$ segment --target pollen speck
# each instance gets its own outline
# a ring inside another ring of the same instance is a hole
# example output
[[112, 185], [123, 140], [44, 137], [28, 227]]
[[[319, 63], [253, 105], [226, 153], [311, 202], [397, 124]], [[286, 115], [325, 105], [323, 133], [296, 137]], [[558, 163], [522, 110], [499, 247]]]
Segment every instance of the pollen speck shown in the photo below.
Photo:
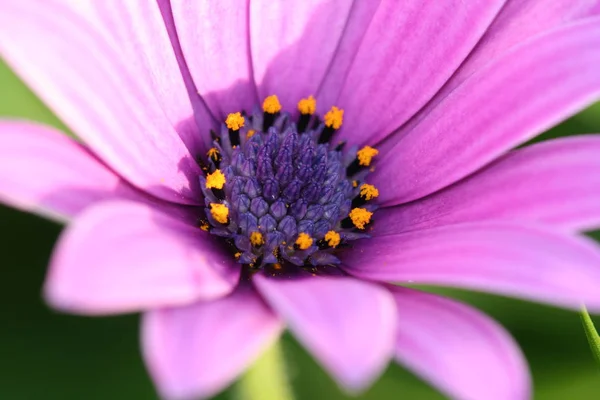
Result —
[[377, 188], [375, 186], [368, 184], [362, 184], [360, 188], [360, 196], [364, 198], [366, 201], [370, 200], [379, 196], [379, 192]]
[[295, 243], [298, 247], [299, 249], [304, 250], [308, 249], [312, 244], [313, 243], [313, 239], [306, 233], [300, 233], [297, 238], [296, 242]]
[[251, 129], [249, 130], [248, 131], [246, 137], [248, 139], [252, 137], [255, 133], [255, 130]]
[[206, 182], [206, 187], [210, 189], [213, 188], [218, 189], [222, 189], [226, 181], [225, 175], [222, 173], [220, 169], [216, 169], [212, 174], [207, 175]]
[[374, 148], [369, 146], [365, 146], [357, 152], [357, 156], [359, 161], [360, 166], [369, 166], [371, 162], [373, 157], [377, 155], [379, 152], [378, 150]]
[[325, 234], [324, 238], [328, 243], [329, 246], [334, 248], [339, 245], [339, 244], [341, 240], [339, 233], [336, 232], [332, 230], [330, 231], [329, 231]]
[[364, 229], [365, 225], [369, 223], [373, 213], [369, 211], [364, 208], [353, 208], [349, 214], [349, 216], [353, 224], [359, 229]]
[[239, 130], [240, 128], [244, 126], [245, 120], [243, 116], [242, 116], [240, 112], [235, 112], [237, 113], [230, 113], [227, 117], [225, 122], [228, 129], [235, 131]]
[[352, 185], [355, 189], [358, 185], [358, 181], [357, 180], [354, 180], [352, 181]]
[[200, 225], [200, 229], [207, 232], [209, 231], [210, 226], [207, 221], [202, 221]]
[[301, 114], [310, 115], [314, 114], [316, 110], [316, 101], [312, 95], [311, 94], [308, 98], [304, 98], [299, 101], [298, 104], [298, 110], [299, 110]]
[[228, 220], [229, 212], [229, 210], [227, 206], [223, 204], [215, 203], [210, 203], [210, 211], [213, 218], [218, 222], [222, 224], [226, 224]]
[[262, 107], [264, 112], [271, 114], [273, 114], [278, 113], [281, 109], [282, 107], [276, 95], [272, 95], [267, 97], [266, 97], [263, 103]]
[[261, 246], [263, 243], [264, 245], [264, 240], [263, 235], [259, 232], [255, 232], [257, 231], [253, 232], [252, 232], [250, 236], [250, 241], [252, 245], [257, 246]]
[[325, 125], [334, 129], [338, 129], [342, 126], [344, 110], [337, 107], [333, 106], [324, 116]]
[[277, 263], [273, 264], [273, 269], [277, 270], [281, 270], [282, 269], [282, 265], [280, 263]]
[[242, 253], [240, 252], [236, 252], [234, 255], [235, 258], [238, 259], [240, 258], [238, 257], [240, 257]]

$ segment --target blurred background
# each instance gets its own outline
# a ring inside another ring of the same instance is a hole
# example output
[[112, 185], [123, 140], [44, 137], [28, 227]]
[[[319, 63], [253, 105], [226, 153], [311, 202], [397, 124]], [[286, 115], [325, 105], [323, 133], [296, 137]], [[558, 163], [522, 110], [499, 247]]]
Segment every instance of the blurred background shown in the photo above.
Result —
[[[32, 215], [19, 212], [0, 205], [0, 263], [3, 274], [0, 293], [0, 400], [80, 400], [113, 400], [158, 399], [141, 359], [138, 340], [138, 315], [104, 318], [91, 318], [59, 314], [49, 309], [42, 300], [41, 293], [46, 267], [53, 245], [61, 231], [61, 226]], [[548, 307], [495, 296], [458, 291], [427, 288], [473, 304], [497, 319], [512, 333], [523, 349], [532, 369], [536, 400], [600, 399], [600, 366], [595, 363], [586, 341], [578, 314]], [[289, 368], [291, 383], [297, 399], [349, 399], [297, 343], [288, 334], [283, 337], [283, 348]], [[0, 116], [31, 119], [66, 129], [0, 60]], [[445, 399], [442, 395], [397, 365], [391, 365], [376, 385], [357, 399], [383, 400], [392, 399], [430, 400]], [[583, 133], [600, 132], [600, 102], [535, 140]], [[217, 399], [238, 399], [234, 385]], [[600, 241], [600, 231], [589, 235]]]

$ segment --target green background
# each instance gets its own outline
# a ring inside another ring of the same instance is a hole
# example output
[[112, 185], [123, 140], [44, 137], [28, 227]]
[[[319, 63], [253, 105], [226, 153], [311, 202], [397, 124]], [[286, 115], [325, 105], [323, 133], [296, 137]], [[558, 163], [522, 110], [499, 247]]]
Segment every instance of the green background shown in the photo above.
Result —
[[[2, 271], [0, 298], [0, 400], [75, 399], [157, 399], [156, 394], [140, 357], [138, 338], [138, 315], [104, 318], [90, 318], [59, 314], [49, 309], [44, 303], [40, 295], [46, 267], [53, 246], [62, 227], [32, 215], [19, 212], [0, 205], [0, 256]], [[494, 317], [510, 330], [522, 347], [530, 363], [535, 384], [535, 398], [541, 400], [600, 399], [600, 369], [591, 355], [577, 313], [490, 295], [435, 289], [475, 305]], [[298, 399], [342, 399], [347, 398], [322, 370], [290, 336], [286, 335], [282, 343], [294, 391]], [[0, 64], [0, 116], [27, 118], [65, 128], [27, 88], [26, 88], [4, 64]], [[397, 365], [390, 365], [383, 377], [359, 399], [444, 399], [435, 390]], [[545, 138], [582, 133], [600, 132], [600, 103], [596, 105], [541, 136]], [[220, 394], [221, 399], [236, 398], [234, 388]]]

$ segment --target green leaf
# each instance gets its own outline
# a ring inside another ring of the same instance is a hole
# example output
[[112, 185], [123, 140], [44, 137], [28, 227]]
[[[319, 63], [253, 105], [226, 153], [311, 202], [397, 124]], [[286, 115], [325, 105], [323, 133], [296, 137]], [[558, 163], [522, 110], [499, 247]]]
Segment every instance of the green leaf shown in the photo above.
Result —
[[600, 337], [589, 314], [587, 312], [586, 308], [584, 307], [581, 313], [582, 320], [585, 332], [591, 348], [592, 352], [598, 361], [600, 363]]

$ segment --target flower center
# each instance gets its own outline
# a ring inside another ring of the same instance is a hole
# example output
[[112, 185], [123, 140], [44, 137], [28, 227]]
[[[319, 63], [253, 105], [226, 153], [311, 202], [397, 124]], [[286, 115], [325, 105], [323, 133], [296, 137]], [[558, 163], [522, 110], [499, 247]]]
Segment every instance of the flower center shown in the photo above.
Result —
[[343, 110], [336, 107], [327, 112], [322, 121], [316, 114], [316, 100], [311, 96], [298, 102], [299, 116], [295, 122], [288, 113], [283, 112], [277, 96], [273, 95], [263, 100], [262, 111], [257, 108], [251, 116], [241, 112], [229, 114], [218, 135], [211, 131], [215, 146], [207, 152], [207, 162], [201, 164], [206, 176], [200, 176], [200, 183], [205, 197], [206, 219], [202, 221], [201, 228], [225, 239], [230, 246], [238, 262], [255, 269], [271, 266], [277, 270], [287, 263], [311, 269], [320, 266], [339, 264], [337, 251], [356, 239], [368, 237], [366, 231], [376, 206], [369, 203], [379, 195], [378, 188], [363, 182], [371, 169], [372, 161], [379, 151], [369, 146], [344, 152], [344, 142], [332, 147], [330, 140], [343, 123]]

